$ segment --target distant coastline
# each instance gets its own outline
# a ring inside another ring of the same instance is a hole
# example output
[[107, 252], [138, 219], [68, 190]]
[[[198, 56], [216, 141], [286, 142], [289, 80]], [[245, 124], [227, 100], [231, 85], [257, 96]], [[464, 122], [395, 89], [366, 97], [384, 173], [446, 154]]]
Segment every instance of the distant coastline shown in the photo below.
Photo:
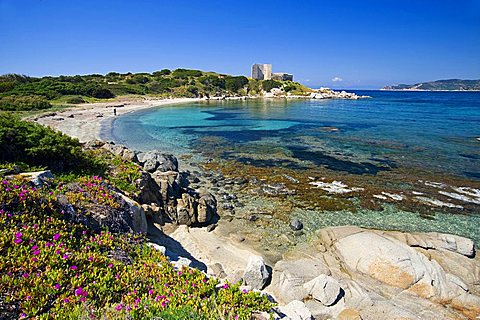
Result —
[[439, 80], [427, 82], [417, 83], [412, 85], [404, 84], [383, 87], [381, 90], [394, 91], [450, 91], [467, 92], [471, 92], [480, 91], [480, 80], [473, 80], [451, 79], [445, 80]]

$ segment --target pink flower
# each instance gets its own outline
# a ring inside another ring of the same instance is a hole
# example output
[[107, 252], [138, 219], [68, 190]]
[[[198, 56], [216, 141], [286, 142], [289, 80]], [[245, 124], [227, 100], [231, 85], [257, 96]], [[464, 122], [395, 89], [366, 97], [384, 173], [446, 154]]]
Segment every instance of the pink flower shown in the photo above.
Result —
[[34, 262], [37, 262], [38, 260], [38, 259], [34, 257], [35, 258], [32, 258], [33, 263]]
[[58, 283], [54, 285], [55, 289], [59, 290], [60, 288], [60, 283], [59, 285]]
[[81, 302], [85, 302], [86, 300], [86, 298], [84, 297], [82, 297], [78, 300]]
[[164, 302], [163, 300], [161, 304], [163, 308], [164, 307], [165, 308], [167, 304], [166, 304], [165, 300]]
[[65, 303], [69, 303], [69, 299], [64, 299], [63, 302]]
[[153, 294], [153, 290], [150, 289], [148, 292], [149, 295], [152, 295]]
[[121, 311], [123, 309], [123, 305], [122, 304], [118, 304], [115, 308], [117, 311]]
[[69, 268], [72, 270], [77, 270], [77, 266], [74, 265]]
[[16, 238], [14, 241], [14, 243], [19, 244], [23, 241], [22, 240], [21, 238]]
[[39, 248], [37, 247], [39, 246], [35, 245], [33, 246], [32, 246], [31, 250], [36, 250]]
[[20, 232], [16, 232], [15, 234], [15, 238], [20, 238], [24, 235]]
[[53, 237], [53, 240], [56, 241], [60, 238], [61, 235], [57, 233], [57, 235], [56, 233]]
[[40, 250], [35, 250], [34, 252], [33, 250], [33, 255], [39, 255], [40, 254]]
[[114, 267], [113, 266], [113, 264], [111, 263], [107, 266], [110, 268]]
[[80, 296], [86, 297], [88, 294], [88, 292], [82, 289], [84, 288], [80, 287], [75, 290], [75, 295]]
[[24, 273], [23, 272], [22, 277], [26, 278], [30, 275], [28, 273]]

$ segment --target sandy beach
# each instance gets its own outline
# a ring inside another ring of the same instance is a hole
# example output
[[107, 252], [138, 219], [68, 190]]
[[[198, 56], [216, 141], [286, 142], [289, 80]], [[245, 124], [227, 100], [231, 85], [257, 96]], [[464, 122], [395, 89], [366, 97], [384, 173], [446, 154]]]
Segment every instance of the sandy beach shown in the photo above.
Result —
[[[144, 109], [160, 106], [193, 102], [203, 100], [199, 98], [182, 98], [164, 99], [146, 98], [142, 99], [136, 98], [120, 98], [113, 101], [87, 104], [83, 104], [52, 113], [52, 112], [38, 116], [27, 118], [27, 120], [32, 120], [60, 131], [72, 137], [78, 138], [82, 142], [96, 139], [100, 139], [100, 132], [103, 123], [123, 114]], [[116, 115], [114, 113], [115, 109]]]

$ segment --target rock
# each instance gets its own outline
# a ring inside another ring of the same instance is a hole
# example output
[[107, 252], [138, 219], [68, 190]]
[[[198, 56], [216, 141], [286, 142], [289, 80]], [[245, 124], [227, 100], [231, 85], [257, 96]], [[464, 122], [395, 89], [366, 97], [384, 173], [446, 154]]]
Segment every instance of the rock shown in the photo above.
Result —
[[270, 277], [270, 272], [269, 272], [265, 263], [262, 257], [258, 256], [251, 256], [247, 264], [246, 269], [243, 276], [244, 285], [248, 285], [255, 289], [259, 289], [260, 290], [264, 288], [266, 284]]
[[173, 261], [171, 261], [171, 263], [175, 269], [180, 270], [181, 270], [183, 266], [189, 267], [192, 265], [192, 261], [190, 259], [183, 257], [178, 257], [178, 259]]
[[165, 256], [166, 254], [166, 247], [159, 245], [155, 243], [149, 242], [148, 241], [146, 245], [153, 248], [154, 249], [160, 252]]
[[410, 246], [419, 247], [426, 249], [443, 249], [458, 253], [468, 257], [473, 257], [475, 254], [474, 242], [470, 239], [456, 235], [433, 232], [427, 233], [405, 233], [397, 232], [391, 234], [393, 236], [401, 241], [406, 243]]
[[117, 195], [121, 196], [128, 206], [131, 217], [132, 224], [132, 228], [135, 232], [145, 234], [147, 233], [147, 222], [145, 214], [143, 208], [135, 201], [127, 197], [120, 193]]
[[196, 219], [197, 203], [194, 197], [187, 193], [183, 193], [181, 199], [177, 199], [176, 216], [174, 219], [177, 224], [181, 224], [190, 226], [196, 223]]
[[338, 281], [331, 277], [323, 274], [302, 285], [306, 288], [306, 292], [310, 295], [316, 300], [320, 302], [326, 306], [330, 306], [336, 303], [339, 298], [341, 294], [342, 290]]
[[295, 231], [298, 231], [303, 229], [303, 223], [298, 219], [295, 218], [291, 220], [290, 224], [290, 228]]
[[182, 190], [176, 181], [179, 172], [171, 171], [163, 172], [157, 171], [152, 174], [152, 178], [153, 178], [160, 188], [161, 197], [164, 204], [173, 204], [174, 206], [175, 199], [178, 199], [182, 197]]
[[314, 320], [313, 316], [304, 303], [298, 300], [294, 300], [285, 306], [281, 307], [278, 308], [281, 313], [289, 319], [292, 320]]
[[201, 224], [208, 224], [217, 213], [217, 208], [216, 210], [217, 202], [215, 198], [212, 194], [208, 193], [208, 194], [201, 195], [199, 201], [198, 199], [197, 216], [197, 222]]
[[207, 228], [207, 232], [212, 232], [217, 226], [217, 224], [210, 224], [212, 225], [208, 225]]
[[86, 142], [85, 142], [83, 146], [86, 148], [92, 149], [94, 148], [98, 148], [102, 147], [105, 143], [104, 141], [98, 140], [91, 140]]
[[150, 204], [154, 203], [160, 206], [163, 206], [163, 201], [160, 187], [152, 177], [146, 172], [142, 172], [141, 178], [135, 181], [136, 186], [139, 191], [138, 199], [140, 203], [145, 204]]
[[19, 174], [23, 177], [30, 180], [36, 187], [41, 187], [46, 183], [47, 183], [49, 179], [53, 179], [54, 177], [50, 170], [46, 170], [42, 171], [32, 172], [21, 173]]
[[227, 275], [224, 270], [222, 265], [219, 263], [215, 263], [208, 268], [209, 274], [210, 274], [218, 278], [220, 278], [222, 279], [227, 277]]
[[232, 284], [236, 284], [243, 281], [243, 270], [236, 270], [235, 272], [227, 275], [226, 280], [227, 281]]
[[340, 239], [335, 243], [335, 247], [342, 256], [346, 265], [353, 271], [362, 273], [391, 286], [403, 289], [411, 293], [427, 299], [439, 300], [437, 299], [447, 300], [461, 293], [462, 289], [453, 283], [448, 281], [445, 272], [439, 264], [434, 260], [430, 260], [425, 256], [412, 248], [394, 238], [368, 231], [358, 232]]
[[173, 171], [178, 172], [178, 161], [176, 157], [170, 154], [166, 154], [161, 152], [157, 150], [153, 150], [148, 152], [139, 154], [139, 163], [143, 164], [144, 170], [152, 173], [156, 171], [164, 172], [169, 171]]
[[337, 317], [337, 320], [362, 320], [362, 318], [360, 315], [359, 311], [358, 311], [354, 309], [347, 308], [343, 310], [342, 310]]
[[302, 300], [308, 296], [308, 292], [303, 285], [307, 282], [322, 274], [330, 274], [329, 269], [324, 265], [322, 261], [315, 259], [297, 258], [294, 260], [281, 260], [276, 263], [274, 267], [271, 286], [269, 288], [273, 289], [276, 296], [280, 302], [286, 303], [293, 300]]

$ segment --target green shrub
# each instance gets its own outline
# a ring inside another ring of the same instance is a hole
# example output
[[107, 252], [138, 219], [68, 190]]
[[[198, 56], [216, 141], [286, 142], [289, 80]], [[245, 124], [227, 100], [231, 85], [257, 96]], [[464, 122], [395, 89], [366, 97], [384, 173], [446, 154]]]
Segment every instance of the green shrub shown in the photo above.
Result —
[[42, 97], [34, 96], [5, 96], [0, 98], [0, 110], [7, 111], [23, 111], [36, 110], [47, 109], [52, 107], [52, 105]]
[[278, 81], [272, 80], [265, 80], [263, 81], [262, 82], [262, 86], [263, 90], [267, 91], [268, 93], [271, 89], [276, 88], [280, 88], [282, 85], [282, 83]]
[[185, 79], [183, 78], [194, 77], [199, 77], [203, 75], [203, 72], [199, 70], [180, 69], [177, 69], [172, 72], [172, 76], [178, 78]]
[[81, 172], [102, 173], [105, 169], [96, 159], [83, 152], [79, 141], [68, 136], [37, 124], [19, 120], [14, 116], [4, 113], [0, 113], [0, 151], [0, 162], [23, 162], [32, 166], [45, 166], [53, 171], [60, 172]]
[[225, 78], [225, 88], [230, 91], [233, 92], [237, 92], [242, 89], [248, 84], [248, 80], [246, 77], [242, 76], [232, 77], [233, 76], [228, 76], [226, 77]]
[[80, 96], [71, 96], [73, 97], [68, 97], [65, 101], [66, 103], [73, 104], [81, 104], [87, 102]]

